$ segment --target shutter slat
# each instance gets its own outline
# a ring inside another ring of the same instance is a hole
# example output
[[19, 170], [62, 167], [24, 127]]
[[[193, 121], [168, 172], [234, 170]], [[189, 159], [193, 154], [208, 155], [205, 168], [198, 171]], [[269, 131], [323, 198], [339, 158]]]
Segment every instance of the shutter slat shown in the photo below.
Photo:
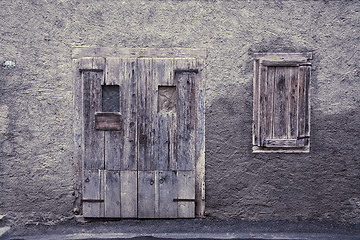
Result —
[[288, 136], [290, 138], [296, 138], [297, 136], [297, 121], [298, 117], [297, 112], [298, 89], [298, 68], [294, 67], [289, 69], [289, 78], [290, 82], [289, 93], [290, 97], [289, 98], [289, 114], [290, 120]]
[[259, 114], [258, 116], [259, 108], [259, 80], [260, 82], [259, 75], [259, 60], [255, 60], [254, 63], [254, 74], [253, 93], [253, 144], [254, 146], [258, 146], [259, 144], [259, 140], [258, 142], [259, 137], [258, 132], [258, 126], [259, 122], [258, 120]]
[[266, 137], [266, 115], [267, 95], [267, 80], [266, 82], [267, 76], [267, 72], [268, 70], [266, 66], [263, 66], [260, 62], [260, 67], [259, 76], [260, 74], [259, 81], [259, 103], [258, 124], [258, 138], [259, 136], [258, 142], [259, 146], [263, 146], [264, 142], [263, 142]]
[[299, 89], [298, 110], [298, 137], [308, 137], [309, 135], [309, 87], [310, 71], [310, 67], [308, 66], [300, 66], [299, 69]]
[[274, 96], [274, 89], [275, 71], [275, 67], [268, 67], [268, 72], [266, 82], [266, 104], [266, 128], [264, 129], [266, 132], [265, 134], [265, 138], [272, 138], [273, 136], [273, 110], [274, 104], [273, 100]]
[[273, 137], [277, 139], [287, 139], [287, 131], [289, 122], [288, 115], [289, 117], [288, 110], [288, 93], [287, 95], [288, 84], [285, 77], [286, 69], [285, 67], [276, 67], [274, 87], [274, 116], [273, 129], [274, 127], [273, 133]]
[[266, 139], [265, 142], [265, 147], [275, 147], [279, 148], [282, 147], [286, 148], [291, 147], [302, 147], [304, 146], [307, 139]]

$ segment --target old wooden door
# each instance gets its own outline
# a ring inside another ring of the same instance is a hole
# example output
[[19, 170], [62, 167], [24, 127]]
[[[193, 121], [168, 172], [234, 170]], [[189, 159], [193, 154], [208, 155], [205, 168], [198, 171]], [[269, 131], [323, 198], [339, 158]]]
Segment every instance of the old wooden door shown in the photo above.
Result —
[[82, 103], [79, 119], [82, 123], [82, 145], [82, 208], [84, 217], [135, 218], [195, 218], [195, 201], [204, 201], [203, 196], [197, 196], [196, 185], [200, 185], [197, 175], [196, 164], [199, 157], [203, 131], [202, 113], [199, 114], [199, 106], [203, 109], [203, 99], [200, 87], [201, 79], [201, 63], [195, 58], [153, 58], [143, 57], [129, 58], [107, 57], [78, 58], [77, 65], [82, 89], [81, 93]]

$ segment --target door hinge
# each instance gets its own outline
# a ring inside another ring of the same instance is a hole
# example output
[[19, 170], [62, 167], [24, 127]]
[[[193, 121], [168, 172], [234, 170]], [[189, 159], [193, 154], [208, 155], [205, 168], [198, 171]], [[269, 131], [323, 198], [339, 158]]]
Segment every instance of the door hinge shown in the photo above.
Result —
[[195, 199], [173, 199], [174, 202], [195, 202]]
[[205, 183], [203, 180], [201, 188], [201, 200], [205, 200]]

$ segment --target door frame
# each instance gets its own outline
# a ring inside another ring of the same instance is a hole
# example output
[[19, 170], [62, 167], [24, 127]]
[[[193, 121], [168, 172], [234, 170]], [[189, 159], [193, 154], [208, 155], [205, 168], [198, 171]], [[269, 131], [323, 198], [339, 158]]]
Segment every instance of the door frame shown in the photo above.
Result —
[[[72, 67], [73, 89], [73, 127], [74, 153], [73, 157], [75, 177], [74, 188], [75, 192], [74, 207], [75, 214], [82, 214], [82, 199], [83, 157], [84, 150], [83, 137], [83, 98], [81, 74], [81, 69], [97, 69], [92, 64], [91, 58], [97, 57], [102, 58], [110, 57], [133, 58], [145, 57], [152, 58], [195, 58], [197, 62], [199, 78], [198, 88], [197, 111], [198, 124], [196, 144], [195, 175], [195, 213], [196, 217], [204, 217], [205, 209], [205, 74], [204, 70], [205, 66], [206, 50], [202, 49], [178, 48], [123, 48], [101, 47], [90, 47], [83, 46], [72, 48]], [[84, 61], [89, 66], [83, 66]]]

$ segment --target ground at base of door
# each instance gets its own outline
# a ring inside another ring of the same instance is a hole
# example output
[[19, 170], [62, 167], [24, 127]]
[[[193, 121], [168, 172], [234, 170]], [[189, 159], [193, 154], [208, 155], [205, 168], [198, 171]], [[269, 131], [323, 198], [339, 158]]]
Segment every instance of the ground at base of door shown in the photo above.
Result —
[[93, 220], [81, 223], [74, 220], [51, 226], [41, 225], [12, 226], [11, 230], [0, 238], [2, 240], [80, 240], [89, 239], [95, 240], [105, 239], [110, 240], [121, 239], [148, 240], [153, 240], [162, 239], [166, 240], [177, 239], [184, 239], [188, 240], [197, 239], [219, 239], [246, 240], [250, 239], [255, 240], [277, 239], [284, 240], [329, 240], [360, 240], [360, 224], [348, 224], [329, 222], [292, 222], [280, 221], [252, 222], [236, 220], [230, 220], [226, 221], [220, 220], [198, 219], [187, 220], [183, 219], [178, 219], [174, 220], [119, 220], [115, 221], [97, 220]]

